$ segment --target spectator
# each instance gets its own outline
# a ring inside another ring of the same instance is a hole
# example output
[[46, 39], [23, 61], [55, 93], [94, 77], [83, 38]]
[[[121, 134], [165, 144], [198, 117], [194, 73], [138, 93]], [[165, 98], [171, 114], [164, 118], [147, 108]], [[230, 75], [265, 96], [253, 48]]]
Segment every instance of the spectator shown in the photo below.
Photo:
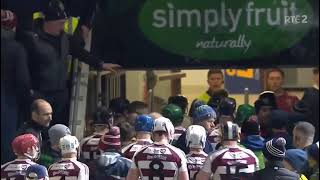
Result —
[[59, 139], [67, 135], [71, 135], [71, 132], [69, 128], [62, 124], [57, 124], [53, 126], [48, 130], [49, 137], [49, 141], [42, 147], [44, 149], [42, 149], [39, 161], [39, 164], [44, 165], [48, 168], [49, 168], [49, 166], [58, 161], [62, 158], [62, 157], [59, 146]]
[[[203, 101], [207, 104], [209, 102], [210, 98], [215, 96], [215, 93], [221, 90], [225, 91], [224, 92], [223, 94], [228, 94], [226, 90], [224, 89], [223, 88], [224, 80], [224, 76], [222, 70], [218, 69], [211, 69], [208, 71], [207, 78], [207, 82], [209, 86], [209, 89], [203, 94], [198, 97], [199, 100]], [[221, 94], [220, 91], [219, 94]]]
[[60, 151], [61, 149], [62, 158], [61, 160], [51, 165], [48, 170], [50, 180], [51, 179], [72, 179], [85, 180], [89, 180], [89, 171], [88, 166], [78, 161], [77, 159], [79, 151], [79, 144], [78, 140], [75, 136], [67, 135], [60, 139], [59, 143]]
[[[28, 167], [35, 164], [34, 160], [36, 160], [39, 155], [39, 142], [37, 138], [34, 135], [30, 134], [22, 134], [24, 135], [17, 136], [12, 142], [12, 149], [15, 154], [18, 157], [14, 160], [6, 163], [2, 165], [1, 166], [1, 179], [24, 179], [25, 174]], [[19, 169], [18, 171], [16, 170]]]
[[112, 127], [109, 132], [108, 132], [103, 136], [99, 142], [99, 146], [98, 147], [101, 152], [101, 153], [100, 157], [96, 160], [96, 168], [93, 172], [95, 175], [95, 179], [124, 179], [127, 177], [130, 166], [132, 161], [120, 155], [121, 147], [120, 135], [120, 131], [118, 127]]
[[283, 86], [285, 78], [285, 74], [284, 71], [278, 68], [275, 68], [267, 70], [266, 78], [267, 80], [267, 90], [272, 91], [276, 94], [275, 95], [278, 107], [280, 109], [287, 112], [291, 112], [292, 111], [292, 107], [299, 101], [298, 97], [296, 96], [289, 95], [287, 91], [284, 90], [282, 86]]
[[308, 180], [302, 172], [306, 169], [308, 160], [306, 152], [300, 149], [289, 149], [291, 150], [287, 150], [286, 153], [283, 163], [284, 167], [289, 170], [295, 172], [300, 175], [300, 180]]
[[114, 71], [113, 67], [118, 69], [119, 65], [105, 63], [101, 60], [93, 56], [87, 51], [83, 49], [83, 43], [82, 39], [78, 39], [74, 36], [69, 36], [63, 33], [65, 23], [67, 16], [62, 3], [58, 0], [50, 0], [46, 5], [43, 11], [45, 17], [43, 25], [35, 30], [35, 33], [31, 32], [27, 33], [26, 37], [21, 40], [24, 44], [28, 51], [30, 61], [29, 65], [31, 76], [31, 87], [35, 94], [42, 98], [47, 100], [53, 106], [54, 112], [55, 124], [63, 124], [68, 125], [68, 105], [69, 101], [68, 78], [67, 58], [69, 53], [74, 57], [76, 57], [97, 69], [102, 69]]
[[202, 168], [203, 164], [205, 161], [208, 154], [203, 151], [204, 146], [206, 141], [206, 133], [205, 129], [201, 126], [197, 125], [192, 125], [188, 127], [186, 134], [187, 147], [191, 149], [190, 150], [189, 154], [185, 157], [187, 157], [187, 164], [189, 175], [189, 179], [191, 180], [195, 180], [196, 176], [201, 168]]
[[39, 141], [40, 147], [42, 147], [42, 132], [44, 129], [49, 127], [50, 123], [52, 120], [52, 112], [53, 112], [50, 104], [46, 101], [42, 99], [37, 99], [32, 103], [31, 108], [31, 120], [26, 122], [22, 128], [20, 129], [19, 134], [30, 133], [37, 137]]
[[248, 104], [242, 104], [238, 106], [236, 114], [235, 120], [234, 122], [236, 123], [241, 127], [243, 123], [249, 119], [249, 117], [253, 116], [255, 113], [254, 107]]
[[174, 104], [180, 107], [184, 115], [185, 114], [187, 113], [188, 104], [188, 100], [185, 96], [181, 95], [178, 95], [174, 96], [170, 96], [168, 99], [168, 104]]
[[313, 87], [306, 90], [305, 91], [303, 96], [301, 100], [307, 107], [307, 109], [309, 109], [311, 113], [310, 117], [310, 121], [309, 122], [316, 128], [314, 142], [320, 141], [319, 140], [319, 69], [318, 67], [313, 70], [314, 78], [314, 83]]
[[260, 127], [258, 122], [255, 116], [251, 116], [248, 120], [244, 122], [242, 127], [241, 130], [241, 146], [242, 144], [245, 148], [249, 149], [254, 152], [254, 153], [257, 157], [259, 160], [259, 169], [264, 169], [265, 167], [264, 156], [262, 152], [265, 142], [264, 144], [265, 139], [260, 136]]
[[138, 151], [145, 146], [150, 145], [154, 142], [151, 139], [151, 135], [153, 127], [154, 120], [150, 116], [146, 115], [139, 115], [136, 120], [135, 123], [136, 138], [136, 142], [130, 144], [123, 148], [122, 147], [122, 152], [126, 158], [131, 159], [132, 159], [134, 154]]
[[319, 180], [319, 142], [318, 142], [314, 144], [310, 145], [307, 150], [308, 156], [308, 161], [309, 167], [312, 171], [312, 173], [310, 177], [307, 177], [311, 180]]
[[[214, 122], [216, 121], [217, 117], [215, 112], [210, 106], [206, 105], [202, 105], [202, 106], [197, 107], [193, 113], [193, 125], [199, 125], [205, 128], [207, 135], [210, 135], [213, 131], [215, 126]], [[187, 148], [186, 141], [186, 132], [183, 132], [177, 141], [176, 146], [177, 147], [187, 154], [189, 153], [189, 148]], [[209, 153], [213, 151], [213, 149], [207, 137], [206, 143], [204, 148], [204, 152]]]
[[296, 173], [284, 168], [283, 161], [285, 157], [286, 151], [285, 146], [286, 142], [284, 138], [280, 137], [281, 138], [275, 138], [267, 142], [266, 143], [263, 150], [263, 153], [267, 161], [266, 160], [266, 165], [265, 169], [260, 170], [254, 173], [254, 176], [249, 179], [251, 180], [269, 180], [273, 179], [282, 180], [299, 180], [299, 175]]
[[1, 9], [1, 135], [2, 139], [1, 148], [1, 163], [4, 163], [13, 160], [15, 157], [11, 150], [8, 148], [15, 136], [17, 130], [22, 123], [26, 118], [27, 114], [22, 107], [26, 106], [29, 102], [30, 93], [28, 85], [30, 84], [30, 78], [28, 68], [27, 59], [27, 55], [25, 50], [23, 46], [14, 39], [15, 34], [14, 30], [15, 26], [15, 18], [14, 14], [10, 11]]
[[128, 174], [128, 180], [136, 180], [140, 177], [142, 179], [151, 179], [156, 178], [163, 179], [167, 179], [188, 180], [188, 174], [186, 161], [185, 154], [180, 150], [176, 148], [169, 144], [173, 137], [174, 133], [174, 127], [170, 120], [166, 118], [162, 117], [155, 120], [154, 124], [153, 135], [155, 143], [151, 145], [143, 148], [134, 154], [133, 162]]
[[131, 124], [127, 122], [123, 122], [123, 123], [117, 125], [120, 129], [120, 135], [122, 147], [124, 147], [130, 144], [135, 142], [136, 138], [135, 140], [135, 130], [133, 126]]
[[[200, 171], [197, 176], [197, 180], [208, 180], [211, 175], [213, 175], [213, 179], [219, 180], [222, 179], [246, 179], [252, 175], [252, 174], [259, 169], [259, 162], [256, 156], [251, 150], [243, 148], [237, 145], [237, 141], [239, 140], [239, 130], [237, 125], [229, 121], [220, 126], [222, 134], [222, 143], [223, 149], [219, 150], [208, 156], [204, 164], [202, 169]], [[231, 167], [233, 167], [232, 169], [236, 169], [236, 171], [233, 170], [231, 171]]]
[[263, 91], [259, 96], [258, 100], [255, 101], [254, 105], [256, 114], [258, 117], [258, 121], [260, 125], [261, 131], [261, 136], [266, 139], [267, 138], [271, 138], [270, 118], [271, 111], [278, 108], [277, 107], [276, 100], [273, 92], [269, 91]]
[[289, 120], [289, 113], [281, 110], [273, 110], [271, 113], [270, 117], [270, 121], [272, 132], [272, 137], [275, 138], [283, 137], [286, 141], [286, 149], [293, 149], [293, 142], [292, 138], [287, 131], [287, 128], [286, 130]]
[[132, 125], [136, 124], [134, 123], [135, 120], [138, 115], [147, 114], [149, 113], [148, 106], [146, 103], [139, 101], [134, 101], [130, 103], [128, 107], [128, 117], [127, 121]]
[[293, 131], [293, 143], [294, 147], [300, 149], [304, 150], [313, 143], [315, 133], [315, 129], [313, 125], [307, 122], [298, 122], [294, 128]]
[[175, 128], [175, 132], [173, 140], [171, 143], [171, 144], [175, 146], [175, 144], [178, 139], [181, 135], [186, 130], [182, 125], [184, 119], [184, 115], [182, 109], [178, 106], [173, 104], [169, 104], [162, 108], [162, 110], [161, 114], [165, 117], [169, 119], [171, 121]]
[[34, 179], [41, 180], [49, 180], [49, 177], [48, 172], [45, 166], [40, 165], [36, 164], [29, 166], [26, 171], [26, 175], [25, 180], [36, 180]]

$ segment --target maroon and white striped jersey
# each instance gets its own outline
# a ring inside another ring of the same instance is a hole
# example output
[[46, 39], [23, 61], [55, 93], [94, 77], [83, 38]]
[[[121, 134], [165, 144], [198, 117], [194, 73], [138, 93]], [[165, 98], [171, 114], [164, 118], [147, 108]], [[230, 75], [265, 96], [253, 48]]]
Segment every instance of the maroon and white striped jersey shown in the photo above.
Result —
[[159, 144], [155, 143], [143, 148], [139, 151], [137, 151], [133, 158], [133, 162], [131, 168], [135, 169], [139, 169], [140, 173], [140, 176], [142, 180], [156, 179], [175, 180], [178, 178], [179, 172], [187, 171], [187, 167], [185, 154], [179, 149], [169, 144]]
[[135, 153], [136, 152], [140, 150], [140, 149], [144, 147], [152, 144], [153, 142], [152, 140], [138, 139], [137, 138], [137, 142], [133, 143], [130, 144], [125, 147], [121, 150], [124, 156], [129, 159], [132, 159]]
[[258, 159], [255, 155], [251, 150], [243, 148], [239, 146], [234, 146], [230, 147], [225, 147], [217, 151], [209, 156], [206, 160], [202, 169], [202, 171], [208, 173], [213, 174], [213, 179], [218, 180], [229, 180], [234, 178], [238, 178], [240, 180], [246, 180], [250, 176], [256, 171], [260, 169], [258, 167], [259, 163]]
[[70, 180], [89, 180], [89, 171], [88, 166], [78, 161], [74, 158], [62, 158], [62, 160], [58, 162], [51, 165], [48, 170], [50, 180], [63, 180], [61, 179]]
[[16, 159], [14, 160], [9, 162], [4, 164], [5, 165], [1, 165], [1, 180], [8, 180], [6, 179], [13, 180], [25, 180], [26, 170], [30, 165], [36, 164], [36, 163], [29, 159]]
[[197, 154], [191, 152], [186, 156], [187, 160], [187, 166], [189, 174], [189, 179], [191, 180], [195, 180], [195, 176], [199, 171], [202, 167], [208, 155], [208, 154], [202, 151], [201, 153]]
[[187, 131], [186, 130], [185, 128], [181, 126], [177, 126], [176, 128], [175, 126], [175, 133], [174, 131], [173, 141], [177, 141], [183, 132]]
[[98, 150], [98, 146], [100, 139], [103, 135], [101, 134], [96, 134], [98, 133], [94, 134], [93, 135], [86, 138], [82, 139], [80, 144], [81, 150], [81, 159], [85, 161], [86, 162], [92, 161], [96, 159], [98, 159], [99, 155], [100, 155], [100, 151]]
[[211, 145], [214, 151], [216, 150], [216, 145], [221, 142], [221, 131], [219, 127], [216, 127], [207, 137], [207, 138]]

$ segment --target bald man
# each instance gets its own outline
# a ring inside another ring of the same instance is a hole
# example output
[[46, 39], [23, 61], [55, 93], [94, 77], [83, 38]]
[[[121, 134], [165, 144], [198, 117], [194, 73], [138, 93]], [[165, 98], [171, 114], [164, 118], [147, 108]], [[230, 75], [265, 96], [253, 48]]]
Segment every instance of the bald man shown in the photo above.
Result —
[[52, 113], [53, 113], [51, 105], [46, 101], [42, 99], [36, 99], [31, 105], [31, 120], [26, 122], [25, 122], [23, 126], [19, 132], [19, 134], [23, 134], [30, 133], [37, 137], [39, 140], [41, 146], [42, 143], [42, 137], [41, 133], [44, 129], [49, 127], [52, 119]]

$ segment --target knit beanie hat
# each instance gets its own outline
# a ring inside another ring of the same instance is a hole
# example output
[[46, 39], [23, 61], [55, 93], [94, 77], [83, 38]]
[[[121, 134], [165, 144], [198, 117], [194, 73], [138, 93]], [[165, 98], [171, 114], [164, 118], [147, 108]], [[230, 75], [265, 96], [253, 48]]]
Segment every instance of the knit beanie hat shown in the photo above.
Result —
[[265, 147], [264, 145], [263, 153], [266, 159], [270, 160], [271, 161], [280, 161], [284, 159], [286, 151], [285, 147], [286, 143], [286, 141], [284, 138], [280, 137], [278, 138], [274, 138], [266, 142]]
[[53, 126], [48, 130], [49, 139], [52, 146], [53, 145], [59, 144], [59, 142], [60, 138], [64, 137], [66, 135], [71, 135], [71, 133], [70, 129], [66, 126], [62, 124], [57, 124]]
[[34, 164], [30, 166], [29, 166], [26, 171], [26, 180], [32, 180], [30, 179], [34, 180], [36, 179], [38, 180], [48, 178], [49, 180], [48, 172], [45, 166], [43, 166], [38, 164]]
[[308, 161], [307, 157], [307, 153], [304, 151], [300, 149], [290, 149], [286, 151], [285, 160], [287, 160], [294, 169], [298, 172], [302, 172], [306, 166], [306, 165]]
[[116, 151], [120, 151], [121, 147], [120, 135], [120, 131], [119, 127], [113, 126], [106, 134], [101, 137], [98, 147], [101, 150], [106, 152], [107, 151], [112, 151], [112, 150]]
[[260, 126], [259, 124], [256, 116], [250, 116], [248, 120], [244, 122], [241, 128], [241, 133], [242, 133], [246, 136], [255, 135], [259, 135], [260, 133]]

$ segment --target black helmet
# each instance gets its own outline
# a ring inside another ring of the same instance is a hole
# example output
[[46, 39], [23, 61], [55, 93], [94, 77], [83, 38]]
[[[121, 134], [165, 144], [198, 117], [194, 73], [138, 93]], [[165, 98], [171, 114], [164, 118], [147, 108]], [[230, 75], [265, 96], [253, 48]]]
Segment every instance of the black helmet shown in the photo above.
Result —
[[128, 111], [129, 102], [130, 101], [125, 98], [118, 97], [113, 99], [109, 102], [109, 106], [110, 110], [111, 110], [116, 114], [123, 114], [127, 111]]
[[222, 89], [220, 90], [219, 90], [215, 92], [212, 94], [210, 94], [211, 97], [207, 103], [207, 105], [208, 105], [213, 108], [213, 109], [217, 111], [218, 109], [218, 105], [219, 107], [220, 102], [223, 98], [228, 97], [228, 92], [226, 90]]
[[177, 95], [175, 96], [170, 96], [168, 99], [168, 104], [174, 104], [178, 106], [182, 109], [183, 113], [185, 113], [188, 105], [188, 100], [185, 96], [181, 95]]
[[269, 106], [273, 108], [271, 109], [278, 109], [278, 108], [275, 95], [274, 96], [274, 92], [270, 91], [266, 91], [262, 92], [259, 96], [258, 100], [256, 100], [254, 104], [256, 112], [256, 114], [258, 114], [262, 106]]
[[222, 115], [229, 116], [233, 116], [236, 109], [236, 100], [233, 98], [229, 97], [225, 97], [221, 99], [218, 109], [219, 116]]
[[64, 6], [62, 2], [58, 0], [50, 0], [45, 7], [43, 12], [45, 17], [45, 21], [50, 21], [63, 19], [67, 19], [67, 15]]
[[112, 125], [113, 123], [113, 113], [104, 106], [99, 106], [101, 107], [98, 107], [94, 115], [93, 122], [93, 124], [101, 124]]

